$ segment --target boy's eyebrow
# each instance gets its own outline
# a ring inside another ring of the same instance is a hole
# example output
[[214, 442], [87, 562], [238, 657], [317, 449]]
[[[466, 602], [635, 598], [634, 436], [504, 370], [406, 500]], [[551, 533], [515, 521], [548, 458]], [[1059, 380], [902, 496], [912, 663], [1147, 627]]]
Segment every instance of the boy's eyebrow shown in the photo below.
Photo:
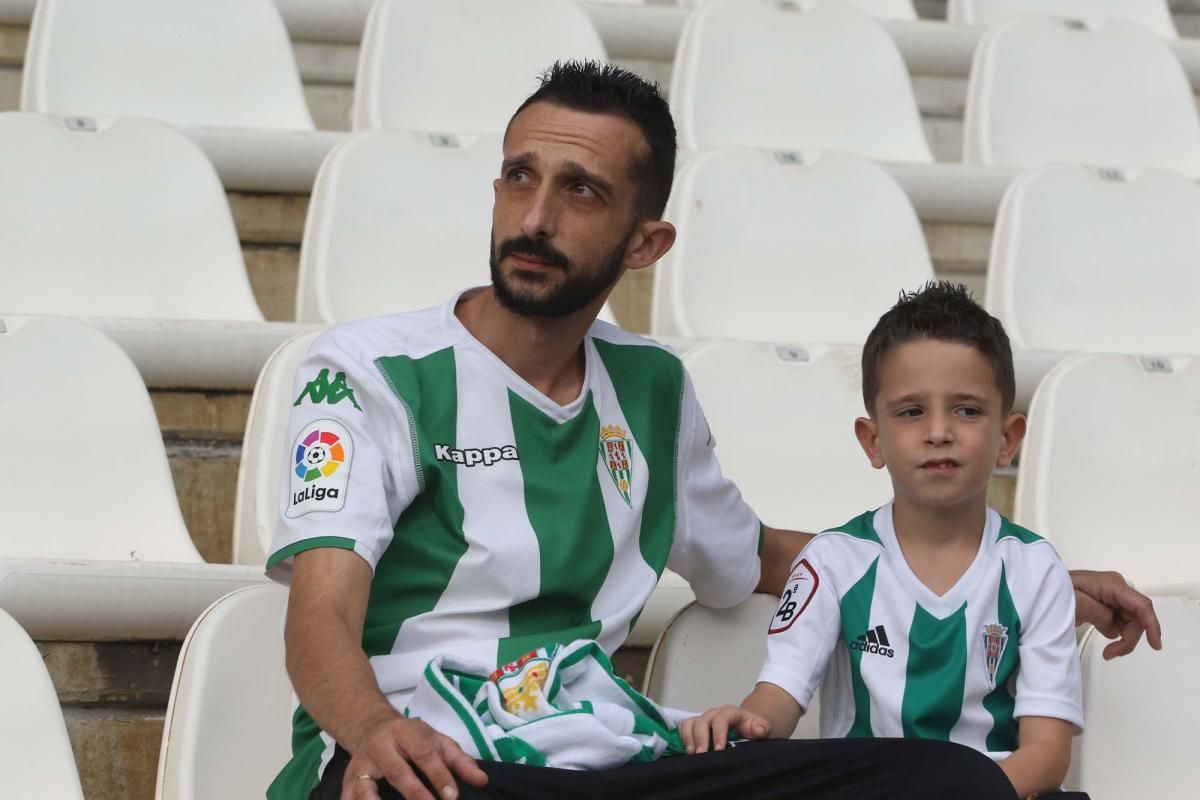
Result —
[[[910, 393], [897, 398], [889, 399], [884, 402], [885, 407], [892, 408], [910, 404], [924, 402], [927, 398], [925, 394], [921, 393]], [[986, 403], [987, 398], [981, 395], [969, 392], [960, 392], [950, 395], [949, 399], [954, 402], [970, 401], [981, 405]]]
[[910, 393], [898, 398], [890, 399], [885, 401], [885, 407], [895, 407], [914, 403], [918, 403], [924, 400], [925, 395], [917, 393]]

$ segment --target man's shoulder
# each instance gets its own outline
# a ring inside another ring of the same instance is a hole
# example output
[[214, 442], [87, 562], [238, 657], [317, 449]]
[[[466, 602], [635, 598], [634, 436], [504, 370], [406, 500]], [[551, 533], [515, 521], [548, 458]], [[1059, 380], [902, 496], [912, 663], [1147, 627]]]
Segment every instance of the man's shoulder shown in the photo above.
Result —
[[378, 358], [397, 357], [420, 358], [454, 345], [452, 338], [445, 329], [441, 306], [422, 310], [354, 320], [335, 325], [319, 333], [310, 345], [309, 352], [341, 363], [371, 366]]
[[660, 360], [664, 363], [680, 363], [680, 357], [670, 345], [623, 329], [615, 325], [597, 319], [588, 331], [587, 336], [600, 348], [611, 347], [632, 348], [644, 358]]

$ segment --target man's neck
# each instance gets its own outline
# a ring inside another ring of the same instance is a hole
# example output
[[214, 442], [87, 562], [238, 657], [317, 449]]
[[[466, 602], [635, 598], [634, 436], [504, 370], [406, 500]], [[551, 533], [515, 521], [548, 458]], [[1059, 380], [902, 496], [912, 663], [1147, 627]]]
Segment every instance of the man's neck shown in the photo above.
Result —
[[951, 589], [968, 569], [978, 553], [986, 521], [986, 494], [965, 503], [949, 507], [932, 507], [915, 503], [906, 498], [898, 496], [893, 504], [893, 525], [902, 554], [916, 577], [937, 595], [941, 596]]
[[600, 297], [594, 305], [564, 318], [554, 319], [525, 317], [512, 313], [501, 305], [490, 287], [467, 296], [457, 304], [454, 313], [469, 333], [492, 352], [525, 381], [559, 405], [566, 405], [577, 399], [582, 389], [585, 373], [583, 339], [604, 299]]

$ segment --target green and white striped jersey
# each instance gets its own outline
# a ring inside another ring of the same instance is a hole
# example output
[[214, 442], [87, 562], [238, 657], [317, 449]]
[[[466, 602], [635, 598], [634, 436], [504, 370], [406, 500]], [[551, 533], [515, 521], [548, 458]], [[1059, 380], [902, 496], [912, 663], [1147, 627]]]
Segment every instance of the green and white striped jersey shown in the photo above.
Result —
[[805, 709], [819, 684], [821, 737], [900, 737], [942, 739], [968, 745], [1000, 761], [1017, 748], [1017, 719], [1024, 716], [1054, 717], [1083, 727], [1079, 664], [1074, 633], [1074, 591], [1068, 574], [1051, 543], [988, 509], [980, 549], [972, 564], [948, 592], [938, 597], [913, 574], [897, 544], [890, 503], [815, 538], [799, 556], [769, 630], [767, 659], [758, 679], [782, 687]]
[[[353, 549], [374, 571], [362, 642], [381, 688], [395, 707], [403, 710], [427, 663], [438, 654], [500, 666], [542, 646], [594, 638], [609, 655], [622, 644], [666, 566], [687, 578], [701, 603], [730, 606], [749, 596], [759, 579], [759, 520], [719, 469], [709, 431], [680, 360], [666, 348], [598, 321], [584, 339], [585, 379], [580, 397], [561, 407], [528, 384], [466, 330], [454, 314], [455, 298], [441, 307], [339, 325], [316, 338], [297, 375], [280, 512], [267, 565], [270, 576], [286, 583], [295, 554], [314, 547]], [[301, 708], [295, 717], [294, 759], [272, 788], [271, 798], [305, 799], [334, 748]]]

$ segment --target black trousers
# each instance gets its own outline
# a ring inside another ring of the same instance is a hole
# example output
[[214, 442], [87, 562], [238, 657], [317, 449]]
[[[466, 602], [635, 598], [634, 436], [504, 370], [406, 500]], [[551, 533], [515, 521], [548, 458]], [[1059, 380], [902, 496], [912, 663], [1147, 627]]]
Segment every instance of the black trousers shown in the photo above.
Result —
[[[793, 800], [1014, 800], [1016, 795], [1005, 775], [991, 759], [969, 748], [951, 743], [914, 739], [831, 739], [823, 740], [773, 740], [742, 743], [720, 752], [663, 758], [655, 762], [597, 771], [579, 771], [488, 762], [479, 762], [490, 781], [481, 789], [460, 785], [460, 800]], [[309, 800], [337, 800], [349, 756], [339, 748]], [[401, 796], [385, 785], [381, 794], [384, 800], [397, 800]], [[1042, 797], [1086, 799], [1087, 794], [1064, 793]]]

